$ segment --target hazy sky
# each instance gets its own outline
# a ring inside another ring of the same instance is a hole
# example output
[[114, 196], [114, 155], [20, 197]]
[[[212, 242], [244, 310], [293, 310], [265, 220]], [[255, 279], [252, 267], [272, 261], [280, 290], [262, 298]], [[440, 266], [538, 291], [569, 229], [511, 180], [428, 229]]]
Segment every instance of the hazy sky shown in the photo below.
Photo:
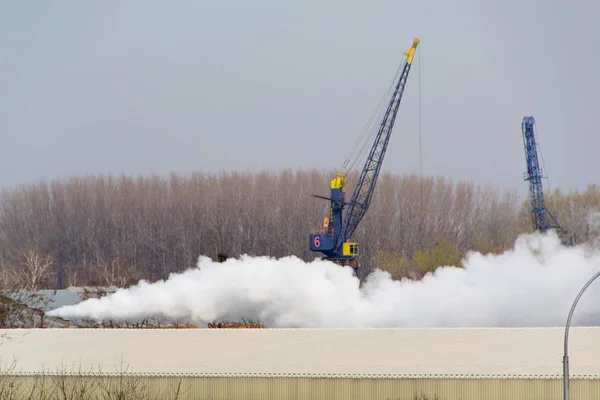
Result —
[[342, 164], [400, 64], [403, 51], [411, 46], [414, 36], [422, 40], [409, 79], [383, 169], [399, 173], [418, 171], [419, 71], [421, 75], [423, 173], [525, 190], [525, 160], [520, 125], [525, 114], [536, 118], [541, 149], [551, 186], [568, 189], [600, 182], [600, 141], [595, 114], [600, 107], [600, 4], [596, 1], [389, 1], [310, 0], [296, 1], [124, 1], [20, 1], [4, 2], [0, 9], [0, 132], [2, 140], [0, 163], [0, 186], [5, 187], [48, 179], [107, 172], [136, 174], [271, 168], [337, 168]]

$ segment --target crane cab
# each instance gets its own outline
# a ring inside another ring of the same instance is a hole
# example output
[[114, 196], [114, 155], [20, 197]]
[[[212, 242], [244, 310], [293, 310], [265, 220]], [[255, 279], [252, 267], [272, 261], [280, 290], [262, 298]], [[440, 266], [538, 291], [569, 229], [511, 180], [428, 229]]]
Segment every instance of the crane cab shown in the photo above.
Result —
[[357, 242], [345, 242], [343, 243], [342, 252], [343, 256], [348, 257], [355, 257], [359, 255], [359, 247]]

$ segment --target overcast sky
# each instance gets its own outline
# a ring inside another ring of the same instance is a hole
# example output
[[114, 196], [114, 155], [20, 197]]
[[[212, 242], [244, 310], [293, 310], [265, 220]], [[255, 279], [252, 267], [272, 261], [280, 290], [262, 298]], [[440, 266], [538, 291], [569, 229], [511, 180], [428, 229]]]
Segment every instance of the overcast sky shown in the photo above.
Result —
[[540, 146], [551, 187], [582, 188], [589, 183], [600, 183], [600, 144], [595, 113], [600, 107], [600, 6], [598, 1], [465, 1], [254, 0], [206, 1], [21, 1], [3, 2], [0, 14], [0, 187], [8, 187], [37, 181], [96, 173], [165, 174], [176, 172], [302, 168], [334, 169], [341, 166], [388, 85], [415, 36], [422, 40], [408, 82], [383, 169], [397, 173], [419, 172], [419, 71], [421, 77], [423, 173], [526, 191], [525, 163], [521, 129], [521, 119], [528, 114], [536, 117]]

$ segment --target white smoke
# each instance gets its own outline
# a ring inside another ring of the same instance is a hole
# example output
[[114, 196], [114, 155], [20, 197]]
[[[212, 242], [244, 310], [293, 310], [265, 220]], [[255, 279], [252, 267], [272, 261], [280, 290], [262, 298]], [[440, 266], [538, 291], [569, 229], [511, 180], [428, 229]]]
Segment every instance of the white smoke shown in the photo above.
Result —
[[[230, 259], [223, 263], [215, 263], [205, 257], [200, 257], [198, 267], [179, 274], [172, 274], [167, 280], [154, 283], [141, 282], [135, 286], [98, 299], [91, 299], [52, 311], [48, 315], [66, 318], [113, 319], [137, 319], [153, 316], [176, 318], [189, 317], [201, 326], [206, 322], [217, 320], [259, 319], [270, 327], [340, 328], [365, 327], [492, 327], [563, 326], [575, 296], [588, 279], [600, 269], [600, 250], [583, 246], [568, 248], [561, 245], [558, 237], [551, 231], [548, 235], [536, 234], [520, 236], [512, 249], [500, 255], [485, 255], [475, 252], [468, 254], [463, 262], [464, 268], [441, 267], [420, 281], [393, 281], [387, 272], [374, 271], [361, 288], [351, 269], [320, 260], [306, 263], [295, 257], [277, 259], [244, 256], [239, 259]], [[573, 321], [573, 325], [595, 325], [600, 323], [600, 279], [582, 296]]]

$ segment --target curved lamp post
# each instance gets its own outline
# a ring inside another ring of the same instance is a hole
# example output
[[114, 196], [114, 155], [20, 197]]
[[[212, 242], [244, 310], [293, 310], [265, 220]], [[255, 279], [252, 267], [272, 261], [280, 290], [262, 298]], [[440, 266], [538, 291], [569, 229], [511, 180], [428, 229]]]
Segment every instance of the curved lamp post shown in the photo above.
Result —
[[600, 276], [600, 270], [591, 278], [588, 281], [583, 287], [575, 299], [570, 311], [568, 317], [565, 330], [564, 343], [563, 368], [563, 382], [564, 400], [569, 400], [569, 369], [568, 346], [568, 336], [572, 317], [576, 306], [579, 300], [585, 291], [590, 285], [594, 280]]

